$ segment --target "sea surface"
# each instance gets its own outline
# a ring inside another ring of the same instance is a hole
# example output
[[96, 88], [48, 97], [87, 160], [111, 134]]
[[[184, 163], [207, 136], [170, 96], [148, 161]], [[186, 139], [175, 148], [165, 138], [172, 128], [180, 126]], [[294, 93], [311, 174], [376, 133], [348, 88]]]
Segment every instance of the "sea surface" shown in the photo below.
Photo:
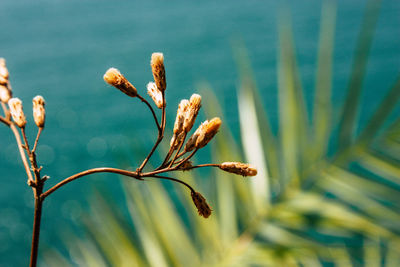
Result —
[[[114, 155], [120, 151], [138, 148], [132, 154], [131, 162], [139, 161], [157, 136], [150, 114], [138, 100], [130, 98], [103, 83], [102, 74], [110, 67], [117, 67], [145, 96], [145, 86], [152, 78], [149, 63], [151, 52], [164, 52], [167, 76], [168, 127], [172, 127], [177, 105], [182, 98], [188, 98], [206, 82], [214, 91], [224, 110], [226, 121], [237, 138], [239, 134], [236, 93], [238, 84], [238, 74], [232, 52], [232, 44], [242, 42], [247, 49], [262, 97], [275, 129], [277, 125], [277, 20], [283, 5], [291, 12], [299, 66], [309, 107], [313, 96], [319, 30], [322, 1], [287, 1], [285, 5], [278, 1], [267, 0], [227, 1], [175, 1], [34, 0], [0, 0], [0, 57], [6, 58], [14, 95], [23, 101], [28, 120], [27, 132], [29, 140], [33, 141], [36, 131], [31, 115], [31, 99], [40, 93], [46, 100], [47, 121], [38, 149], [38, 157], [44, 173], [50, 176], [49, 186], [78, 171], [97, 166], [119, 166]], [[26, 266], [29, 256], [33, 207], [32, 191], [26, 184], [26, 179], [11, 131], [0, 124], [0, 266]], [[368, 66], [360, 120], [365, 121], [396, 77], [400, 69], [400, 0], [383, 0]], [[110, 192], [119, 192], [120, 183], [114, 175], [97, 175], [68, 185], [50, 197], [44, 208], [41, 239], [41, 252], [49, 247], [60, 248], [63, 236], [61, 229], [69, 229], [84, 211], [88, 195], [96, 186], [107, 187]], [[337, 18], [335, 40], [333, 99], [339, 104], [345, 93], [358, 34], [366, 1], [357, 0], [349, 1], [337, 1]]]

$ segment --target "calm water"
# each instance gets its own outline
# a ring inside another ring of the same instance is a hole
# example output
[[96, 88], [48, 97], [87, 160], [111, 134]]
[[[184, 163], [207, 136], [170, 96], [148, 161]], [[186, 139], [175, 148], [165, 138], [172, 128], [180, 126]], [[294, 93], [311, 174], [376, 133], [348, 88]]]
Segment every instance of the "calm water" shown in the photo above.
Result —
[[[277, 109], [276, 92], [277, 1], [209, 1], [171, 1], [35, 0], [0, 0], [0, 57], [6, 57], [15, 95], [23, 100], [27, 116], [31, 116], [31, 98], [40, 93], [47, 101], [47, 124], [38, 149], [38, 156], [44, 168], [43, 174], [51, 175], [50, 185], [75, 172], [94, 166], [118, 166], [114, 154], [122, 148], [128, 151], [127, 145], [142, 148], [154, 140], [155, 134], [150, 115], [139, 102], [131, 99], [104, 84], [102, 75], [106, 69], [112, 66], [119, 68], [139, 89], [144, 90], [146, 83], [152, 79], [149, 63], [151, 52], [163, 51], [166, 59], [170, 126], [174, 117], [176, 106], [180, 99], [189, 97], [196, 89], [196, 84], [206, 81], [213, 87], [225, 109], [227, 121], [238, 135], [236, 99], [237, 74], [231, 51], [231, 40], [241, 37], [248, 49], [263, 98], [275, 125]], [[31, 190], [27, 187], [24, 174], [11, 133], [6, 127], [0, 126], [0, 266], [25, 266], [28, 260], [32, 214]], [[393, 82], [400, 68], [400, 1], [386, 0], [383, 4], [365, 82], [365, 92], [361, 121], [367, 118], [384, 92]], [[41, 246], [59, 246], [62, 235], [55, 231], [61, 227], [68, 228], [79, 215], [90, 188], [107, 185], [114, 192], [119, 186], [106, 175], [99, 175], [67, 186], [51, 197], [45, 208]], [[297, 49], [303, 84], [307, 91], [307, 99], [312, 99], [321, 3], [317, 1], [290, 1], [289, 7], [292, 12]], [[334, 100], [341, 100], [347, 83], [355, 44], [365, 1], [339, 1], [335, 47]], [[30, 139], [35, 135], [32, 120], [28, 126]], [[137, 160], [143, 151], [131, 158]]]

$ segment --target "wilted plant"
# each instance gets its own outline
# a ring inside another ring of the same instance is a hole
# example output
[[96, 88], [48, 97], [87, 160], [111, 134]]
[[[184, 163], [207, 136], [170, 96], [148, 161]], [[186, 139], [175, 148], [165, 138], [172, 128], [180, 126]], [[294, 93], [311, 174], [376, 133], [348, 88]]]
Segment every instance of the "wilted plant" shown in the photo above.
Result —
[[198, 211], [199, 215], [208, 218], [212, 211], [204, 196], [187, 183], [181, 180], [162, 175], [169, 172], [188, 170], [204, 167], [218, 167], [222, 170], [244, 176], [253, 176], [257, 174], [257, 170], [251, 165], [238, 162], [225, 162], [221, 164], [207, 164], [193, 165], [190, 160], [198, 150], [207, 145], [219, 130], [221, 123], [220, 117], [203, 122], [185, 144], [186, 138], [194, 124], [201, 105], [201, 95], [193, 94], [189, 100], [183, 99], [179, 105], [173, 131], [173, 135], [170, 144], [170, 148], [163, 162], [156, 168], [148, 172], [142, 171], [158, 146], [163, 139], [166, 125], [166, 102], [165, 98], [166, 80], [163, 53], [152, 53], [151, 64], [154, 80], [147, 85], [148, 93], [154, 101], [155, 105], [161, 110], [161, 117], [160, 121], [150, 103], [138, 93], [137, 89], [115, 68], [111, 68], [104, 74], [104, 80], [130, 97], [136, 97], [146, 104], [153, 116], [158, 132], [158, 137], [151, 150], [136, 171], [130, 171], [116, 168], [102, 167], [89, 169], [75, 174], [63, 180], [49, 189], [44, 191], [45, 181], [50, 177], [41, 174], [42, 167], [38, 165], [35, 151], [42, 131], [45, 125], [45, 102], [43, 96], [36, 96], [33, 100], [33, 117], [38, 130], [32, 149], [31, 150], [25, 130], [27, 121], [23, 111], [22, 101], [17, 98], [12, 98], [12, 92], [9, 80], [9, 73], [4, 59], [0, 58], [0, 94], [1, 104], [4, 111], [4, 116], [0, 116], [0, 121], [11, 129], [15, 137], [22, 161], [28, 178], [27, 183], [32, 189], [35, 202], [30, 266], [36, 266], [37, 262], [42, 206], [44, 201], [48, 196], [61, 187], [77, 179], [91, 174], [105, 172], [119, 174], [139, 180], [150, 178], [164, 179], [179, 183], [187, 187], [190, 191], [192, 200]]

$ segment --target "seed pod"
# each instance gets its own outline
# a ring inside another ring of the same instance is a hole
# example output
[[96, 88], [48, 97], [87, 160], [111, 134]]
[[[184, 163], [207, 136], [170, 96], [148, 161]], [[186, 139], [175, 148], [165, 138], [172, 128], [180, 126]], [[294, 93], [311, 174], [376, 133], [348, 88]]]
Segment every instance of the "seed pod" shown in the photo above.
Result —
[[166, 80], [164, 62], [164, 57], [162, 53], [153, 53], [151, 57], [151, 66], [154, 79], [158, 89], [163, 93], [166, 89]]
[[171, 139], [170, 144], [170, 146], [172, 150], [173, 151], [177, 149], [178, 149], [180, 143], [183, 142], [184, 136], [185, 138], [185, 133], [183, 132], [179, 133], [181, 134], [175, 135], [175, 133]]
[[106, 83], [107, 83], [115, 87], [127, 95], [132, 97], [136, 97], [137, 95], [137, 89], [115, 68], [109, 68], [103, 77]]
[[8, 103], [8, 102], [11, 98], [12, 97], [12, 93], [11, 90], [9, 90], [7, 86], [0, 84], [0, 101], [2, 101], [4, 103]]
[[25, 127], [26, 123], [26, 119], [24, 114], [23, 111], [22, 101], [20, 99], [16, 98], [13, 98], [9, 100], [8, 103], [10, 110], [11, 115], [15, 123], [21, 128]]
[[155, 83], [153, 82], [149, 82], [147, 85], [147, 91], [148, 93], [152, 98], [156, 105], [159, 109], [163, 109], [162, 108], [165, 104], [164, 102], [163, 104], [163, 99], [161, 91], [159, 91]]
[[203, 218], [208, 218], [211, 214], [212, 210], [211, 208], [206, 201], [206, 200], [199, 192], [193, 191], [192, 190], [191, 195], [192, 199], [198, 211], [199, 215], [205, 217]]
[[222, 122], [221, 122], [220, 118], [216, 117], [215, 117], [202, 127], [202, 129], [197, 139], [196, 140], [196, 145], [195, 145], [197, 149], [201, 148], [208, 144], [209, 142], [215, 135], [217, 133]]
[[35, 123], [39, 128], [43, 128], [45, 124], [45, 101], [43, 97], [39, 95], [33, 98], [33, 115]]
[[244, 176], [253, 176], [257, 175], [257, 169], [254, 167], [252, 165], [239, 162], [224, 162], [218, 167], [221, 169], [227, 172], [238, 174]]
[[185, 117], [183, 128], [186, 133], [188, 133], [192, 128], [194, 124], [199, 111], [201, 107], [201, 96], [197, 94], [193, 94], [190, 99], [190, 104], [186, 112]]

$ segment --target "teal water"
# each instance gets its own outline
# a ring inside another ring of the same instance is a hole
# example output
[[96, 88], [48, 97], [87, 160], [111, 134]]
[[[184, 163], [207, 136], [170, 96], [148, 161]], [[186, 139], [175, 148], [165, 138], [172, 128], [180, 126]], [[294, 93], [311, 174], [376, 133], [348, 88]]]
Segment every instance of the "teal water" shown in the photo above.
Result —
[[[144, 91], [146, 83], [152, 79], [149, 63], [151, 52], [164, 51], [167, 72], [168, 88], [167, 96], [169, 125], [173, 123], [176, 107], [181, 98], [187, 98], [197, 90], [196, 84], [206, 81], [211, 85], [225, 109], [226, 121], [237, 136], [239, 132], [236, 98], [237, 72], [230, 47], [232, 39], [241, 38], [248, 49], [265, 105], [272, 118], [277, 117], [276, 61], [278, 4], [274, 1], [145, 1], [121, 1], [85, 0], [57, 1], [0, 0], [0, 56], [7, 59], [14, 95], [23, 100], [27, 117], [31, 117], [31, 98], [40, 93], [47, 101], [47, 123], [38, 150], [38, 157], [44, 168], [43, 174], [51, 175], [49, 186], [78, 171], [97, 166], [118, 166], [114, 154], [121, 149], [129, 150], [127, 144], [145, 148], [153, 142], [155, 134], [150, 115], [138, 101], [133, 100], [104, 84], [102, 77], [105, 70], [112, 66], [119, 68], [139, 89]], [[1, 125], [0, 130], [0, 255], [0, 266], [25, 266], [28, 260], [30, 245], [32, 210], [31, 190], [27, 187], [23, 168], [18, 158], [15, 143], [9, 130]], [[394, 80], [400, 68], [400, 1], [388, 0], [382, 2], [382, 8], [368, 66], [361, 120], [367, 118]], [[118, 191], [118, 186], [110, 175], [100, 175], [67, 186], [56, 193], [47, 201], [43, 218], [42, 247], [60, 246], [62, 235], [58, 230], [62, 228], [68, 229], [82, 211], [86, 196], [93, 186], [107, 186], [111, 192]], [[303, 85], [307, 92], [306, 99], [312, 100], [321, 5], [320, 1], [308, 1], [289, 1]], [[365, 1], [338, 1], [334, 72], [334, 99], [339, 102], [344, 95], [350, 71], [355, 44], [362, 17]], [[31, 119], [28, 128], [29, 138], [34, 139], [34, 126]], [[143, 150], [136, 154], [132, 153], [132, 162], [139, 160]]]

